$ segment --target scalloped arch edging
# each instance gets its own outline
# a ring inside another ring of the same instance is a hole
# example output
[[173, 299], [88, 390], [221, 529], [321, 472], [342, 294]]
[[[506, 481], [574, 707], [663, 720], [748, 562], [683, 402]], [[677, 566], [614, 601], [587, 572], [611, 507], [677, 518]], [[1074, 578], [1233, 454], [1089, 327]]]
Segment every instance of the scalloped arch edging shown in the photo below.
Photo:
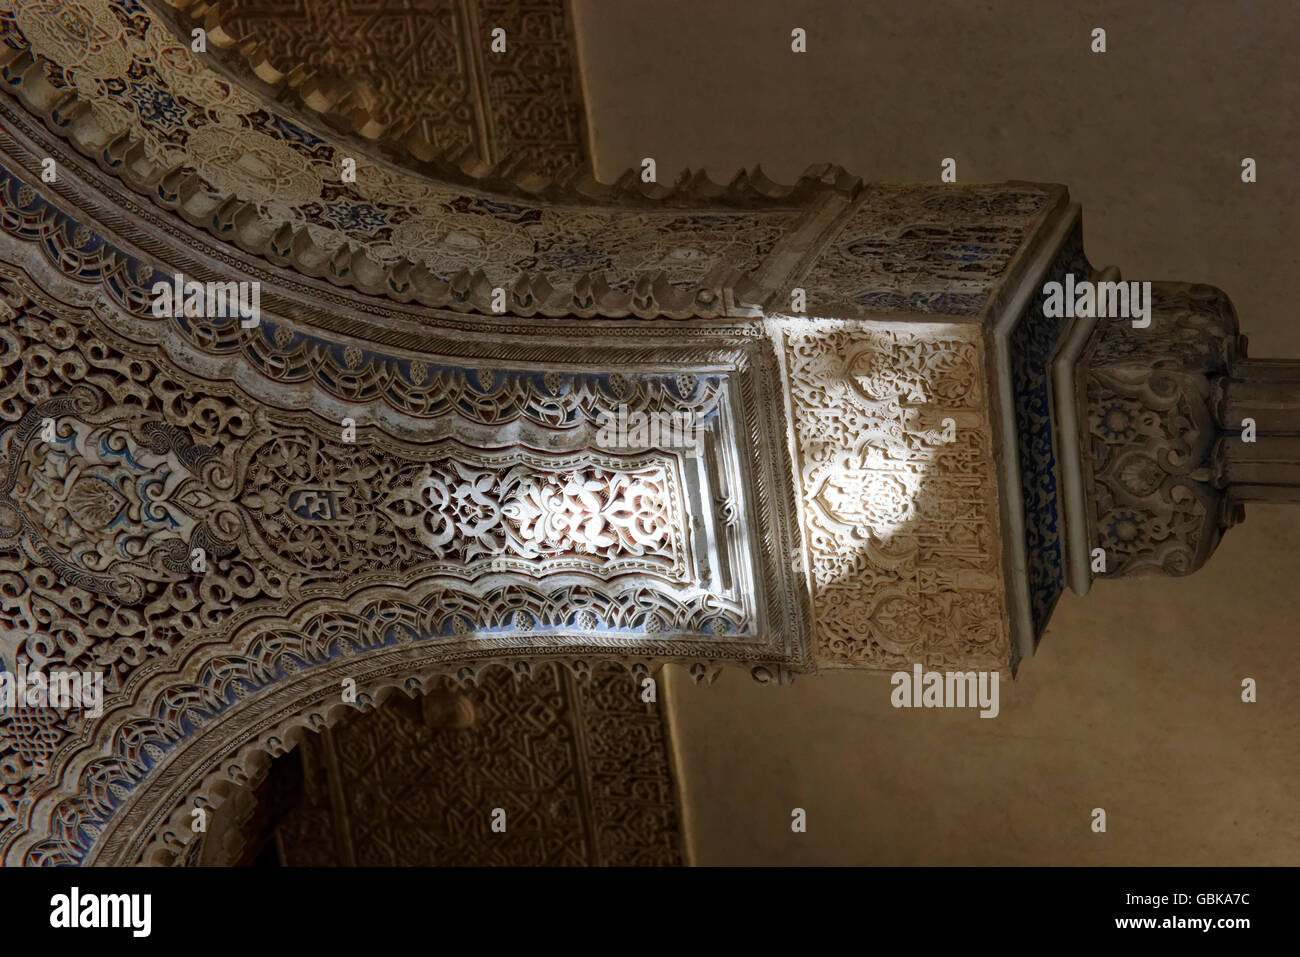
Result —
[[[107, 131], [94, 115], [90, 102], [76, 89], [58, 89], [44, 76], [49, 62], [32, 51], [0, 46], [0, 83], [52, 132], [67, 141], [77, 152], [136, 192], [213, 236], [278, 266], [371, 296], [486, 315], [500, 315], [492, 303], [495, 287], [481, 270], [463, 270], [445, 281], [409, 258], [384, 266], [368, 256], [365, 247], [326, 250], [303, 227], [269, 221], [253, 203], [214, 189], [195, 172], [163, 167], [147, 158], [143, 140], [128, 130]], [[478, 178], [456, 173], [453, 164], [429, 163], [445, 182], [478, 192], [556, 206], [595, 204], [628, 211], [700, 208], [701, 204], [747, 210], [812, 207], [820, 196], [853, 197], [861, 187], [862, 180], [831, 164], [814, 165], [792, 186], [777, 185], [759, 170], [741, 172], [728, 184], [717, 184], [703, 172], [684, 171], [671, 186], [643, 183], [632, 169], [612, 185], [600, 184], [586, 173], [547, 182], [504, 164]], [[590, 273], [579, 278], [570, 290], [554, 287], [542, 273], [523, 273], [506, 287], [505, 312], [519, 316], [638, 318], [716, 318], [758, 308], [775, 293], [741, 271], [718, 264], [696, 287], [673, 285], [661, 269], [641, 273], [626, 292], [614, 290], [602, 276]]]

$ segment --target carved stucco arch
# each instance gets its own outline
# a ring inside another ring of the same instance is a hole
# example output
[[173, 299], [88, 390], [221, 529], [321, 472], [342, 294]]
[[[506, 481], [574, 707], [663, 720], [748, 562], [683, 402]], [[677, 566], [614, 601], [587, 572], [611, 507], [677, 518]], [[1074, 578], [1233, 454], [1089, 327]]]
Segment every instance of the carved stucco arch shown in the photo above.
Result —
[[[96, 841], [76, 863], [109, 866], [173, 864], [194, 838], [191, 810], [219, 807], [234, 787], [254, 787], [268, 771], [271, 761], [293, 749], [304, 734], [332, 727], [355, 710], [369, 711], [382, 705], [391, 694], [429, 691], [442, 676], [467, 684], [488, 668], [504, 668], [520, 680], [530, 680], [534, 669], [553, 659], [582, 679], [590, 669], [584, 657], [560, 658], [440, 660], [436, 651], [412, 646], [369, 650], [304, 671], [239, 702], [192, 737], [184, 738], [161, 771], [152, 769], [147, 787], [133, 789], [104, 825]], [[53, 820], [71, 812], [84, 790], [85, 770], [74, 785], [45, 799], [34, 810], [34, 817], [48, 812]], [[42, 859], [42, 845], [17, 843], [26, 864], [74, 863], [73, 859]], [[656, 674], [663, 662], [619, 660], [633, 674]], [[696, 682], [711, 682], [717, 674], [717, 666], [699, 662], [689, 669]], [[343, 678], [357, 681], [357, 704], [344, 704], [339, 694]], [[784, 674], [775, 676], [759, 665], [754, 674], [761, 681], [789, 679]], [[151, 699], [142, 691], [139, 699], [154, 701], [168, 689], [164, 684]]]
[[[506, 254], [523, 220], [548, 222], [542, 237], [567, 255], [582, 246], [609, 259], [599, 268], [553, 261], [515, 270], [519, 261], [486, 263], [498, 272], [377, 257], [369, 240], [343, 246], [294, 207], [270, 218], [255, 200], [158, 155], [157, 130], [142, 122], [111, 129], [112, 97], [29, 45], [0, 2], [0, 134], [3, 324], [23, 322], [29, 303], [93, 328], [121, 353], [164, 365], [202, 396], [246, 399], [282, 432], [323, 436], [346, 415], [389, 456], [427, 466], [431, 449], [457, 441], [462, 452], [520, 442], [543, 458], [590, 450], [595, 413], [622, 399], [639, 409], [670, 410], [708, 395], [710, 437], [703, 465], [651, 450], [693, 498], [673, 533], [692, 544], [693, 572], [665, 585], [729, 607], [735, 632], [632, 621], [643, 633], [602, 644], [561, 628], [514, 655], [507, 640], [440, 657], [436, 623], [404, 652], [377, 649], [278, 679], [264, 728], [251, 701], [223, 710], [207, 752], [190, 741], [162, 758], [175, 779], [157, 799], [148, 760], [105, 806], [104, 837], [73, 837], [75, 803], [94, 792], [92, 763], [145, 744], [118, 731], [248, 647], [269, 622], [224, 621], [218, 646], [199, 634], [130, 674], [106, 721], [64, 744], [44, 782], [58, 785], [24, 807], [22, 848], [43, 845], [45, 861], [126, 861], [173, 852], [194, 799], [217, 800], [233, 766], [252, 774], [295, 728], [328, 717], [344, 671], [373, 692], [463, 669], [599, 655], [648, 669], [672, 659], [708, 681], [717, 663], [743, 664], [760, 680], [779, 681], [823, 668], [1010, 667], [1032, 644], [1027, 593], [1045, 610], [1060, 592], [1060, 564], [1029, 540], [1035, 580], [1024, 583], [1026, 540], [1011, 475], [1042, 489], [1051, 458], [1015, 452], [1015, 408], [1037, 408], [1054, 342], [1013, 344], [1018, 364], [1003, 363], [1009, 333], [1026, 313], [1029, 290], [1068, 267], [1084, 272], [1076, 213], [1062, 188], [1023, 183], [943, 187], [868, 185], [828, 165], [783, 188], [754, 172], [723, 186], [689, 175], [672, 187], [643, 184], [634, 173], [607, 187], [577, 176], [550, 182], [506, 167], [475, 177], [430, 162], [417, 182], [374, 162], [361, 171], [395, 195], [445, 206], [446, 220], [500, 223]], [[252, 279], [264, 284], [260, 329], [195, 328], [149, 314], [151, 280], [178, 271], [198, 280]], [[78, 11], [129, 8], [133, 37], [122, 39], [161, 90], [213, 100], [237, 126], [255, 98], [217, 75], [156, 68], [147, 11], [123, 0], [73, 0]], [[451, 428], [445, 405], [495, 403], [535, 371], [537, 394], [583, 396], [558, 423], [541, 416], [518, 427], [486, 413]], [[307, 618], [350, 600], [318, 589], [279, 613], [300, 634]], [[274, 155], [335, 154], [337, 147], [308, 130], [286, 127]], [[784, 315], [790, 286], [808, 290], [808, 315]], [[1052, 442], [1046, 414], [1029, 417], [1036, 452]], [[505, 316], [489, 316], [493, 281], [509, 288]], [[389, 577], [420, 589], [421, 572], [393, 566]], [[42, 157], [58, 159], [58, 183], [39, 180]], [[1034, 500], [1032, 519], [1057, 507], [1046, 492]], [[250, 149], [267, 148], [262, 128], [249, 134]], [[950, 416], [960, 439], [942, 438]], [[341, 207], [365, 198], [339, 192]]]
[[[504, 355], [517, 362], [529, 360], [529, 337], [541, 341], [559, 336], [562, 351], [564, 335], [583, 337], [586, 347], [606, 350], [605, 363], [615, 356], [637, 368], [667, 370], [680, 377], [683, 367], [680, 361], [658, 366], [676, 350], [680, 354], [696, 353], [693, 362], [703, 361], [716, 372], [721, 362], [735, 377], [736, 409], [746, 409], [745, 426], [728, 431], [727, 447], [746, 450], [771, 478], [742, 483], [747, 493], [758, 497], [764, 518], [749, 527], [758, 544], [752, 554], [765, 554], [759, 579], [766, 579], [763, 590], [767, 595], [800, 595], [802, 589], [777, 583], [781, 576], [801, 573], [802, 560], [786, 550], [792, 536], [795, 511], [787, 499], [789, 475], [783, 449], [783, 418], [769, 410], [759, 415], [758, 399], [780, 397], [777, 375], [778, 352], [790, 350], [784, 361], [796, 363], [795, 399], [815, 414], [822, 395], [843, 393], [845, 398], [862, 390], [879, 393], [885, 386], [870, 369], [859, 369], [865, 380], [855, 381], [841, 354], [861, 355], [854, 342], [872, 342], [872, 348], [897, 356], [901, 368], [909, 368], [914, 393], [961, 397], [961, 418], [972, 430], [968, 450], [959, 457], [969, 471], [988, 456], [987, 440], [980, 431], [980, 408], [985, 400], [970, 380], [979, 360], [975, 325], [945, 332], [905, 333], [878, 327], [869, 334], [852, 324], [784, 322], [776, 351], [762, 323], [696, 325], [668, 330], [618, 324], [549, 326], [542, 329], [512, 320], [486, 321], [478, 332], [493, 344], [491, 354], [498, 364]], [[76, 238], [85, 228], [65, 218], [52, 206], [34, 205], [31, 199], [24, 202], [31, 216], [7, 223], [16, 238], [27, 240], [14, 258], [43, 282], [34, 284], [19, 271], [8, 270], [10, 286], [18, 294], [9, 300], [11, 310], [24, 308], [24, 301], [44, 302], [46, 308], [67, 314], [69, 322], [92, 322], [102, 336], [127, 348], [129, 342], [147, 346], [156, 361], [179, 367], [174, 374], [206, 379], [211, 384], [197, 387], [202, 394], [253, 395], [259, 391], [237, 389], [230, 380], [240, 380], [239, 370], [251, 359], [274, 360], [275, 348], [265, 354], [246, 348], [249, 336], [239, 333], [230, 341], [243, 344], [224, 360], [218, 352], [206, 358], [166, 320], [142, 318], [121, 307], [140, 300], [129, 254], [103, 244], [89, 259], [77, 252], [81, 247]], [[769, 620], [780, 622], [781, 647], [772, 647], [768, 653], [754, 655], [750, 666], [758, 679], [786, 680], [793, 671], [811, 668], [810, 653], [798, 631], [808, 612], [774, 614]], [[976, 639], [975, 648], [961, 648], [951, 643], [961, 636], [945, 635], [934, 646], [936, 654], [998, 654], [998, 642], [1006, 642], [993, 619], [993, 645], [984, 648], [985, 638]], [[319, 412], [276, 412], [284, 427], [324, 426], [335, 421]], [[420, 419], [400, 416], [372, 420], [381, 432], [415, 439], [407, 430]], [[657, 652], [680, 661], [690, 650], [681, 644], [647, 648], [642, 663], [656, 664]], [[897, 408], [881, 421], [879, 434], [896, 434], [913, 414]], [[849, 574], [852, 565], [842, 565], [828, 581], [850, 592], [861, 587], [861, 581]], [[49, 861], [76, 861], [76, 841], [63, 840], [46, 856]], [[965, 372], [953, 380], [944, 355], [953, 348], [970, 350], [969, 359], [956, 365]], [[211, 782], [196, 780], [186, 793], [173, 795], [181, 807], [222, 776], [218, 767]], [[820, 650], [839, 664], [859, 652], [853, 646], [823, 645]], [[69, 766], [64, 782], [79, 781], [91, 758], [87, 757]], [[145, 694], [151, 688], [142, 671], [127, 688], [130, 695]], [[712, 647], [701, 656], [713, 662], [730, 657], [722, 647]], [[441, 319], [463, 328], [456, 336], [463, 340], [474, 325], [466, 319]], [[309, 397], [323, 394], [306, 381], [301, 385], [303, 404], [312, 405]], [[274, 398], [285, 403], [284, 393], [262, 392], [262, 401], [271, 409]], [[54, 811], [55, 798], [41, 799], [40, 816]], [[987, 594], [994, 580], [984, 575], [976, 586]], [[291, 723], [303, 706], [288, 708], [283, 719]], [[808, 454], [825, 457], [827, 448], [809, 445]], [[320, 334], [295, 324], [294, 336]], [[707, 676], [711, 666], [699, 661], [696, 672]], [[386, 404], [372, 397], [368, 407], [384, 410]], [[934, 441], [924, 428], [917, 436], [920, 442]], [[71, 259], [85, 272], [61, 268]], [[513, 334], [508, 345], [498, 334], [507, 328]], [[24, 845], [39, 841], [39, 833], [24, 836]], [[585, 448], [583, 436], [575, 436], [573, 448]], [[335, 411], [364, 410], [366, 406], [341, 406]], [[928, 640], [926, 630], [916, 634], [916, 641]], [[60, 790], [65, 796], [75, 785], [68, 783]], [[541, 658], [555, 657], [552, 651], [538, 652]], [[328, 364], [333, 377], [342, 367]], [[937, 606], [928, 614], [948, 614]], [[59, 304], [55, 294], [75, 305]], [[101, 748], [111, 742], [95, 737]], [[426, 423], [421, 438], [430, 439]], [[593, 336], [594, 328], [602, 328], [603, 335]], [[859, 410], [854, 416], [877, 414]], [[137, 709], [142, 711], [144, 698], [137, 701]], [[151, 702], [164, 694], [160, 687]], [[292, 339], [283, 348], [294, 349]], [[227, 381], [217, 385], [211, 377]], [[624, 646], [624, 654], [637, 650]], [[92, 789], [83, 785], [83, 795]], [[880, 373], [890, 367], [882, 363]]]
[[[622, 626], [639, 628], [644, 637], [632, 640], [583, 636], [581, 627], [565, 635], [565, 621], [582, 612], [582, 603], [555, 599], [550, 613], [551, 635], [454, 645], [447, 644], [449, 611], [437, 601], [443, 594], [435, 584], [414, 581], [404, 587], [383, 584], [337, 598], [311, 598], [292, 613], [270, 621], [255, 605], [230, 616], [235, 636], [214, 646], [211, 635], [194, 634], [168, 658], [147, 663], [133, 672], [104, 719], [63, 745], [53, 761], [62, 785], [39, 801], [27, 818], [26, 836], [12, 850], [28, 862], [65, 863], [83, 859], [78, 851], [100, 856], [98, 849], [111, 835], [87, 843], [87, 834], [116, 832], [120, 815], [139, 805], [142, 817], [157, 822], [156, 801], [189, 804], [222, 777], [223, 750], [203, 751], [205, 741], [220, 740], [227, 751], [252, 737], [275, 736], [254, 722], [253, 708], [234, 707], [190, 740], [182, 717], [159, 723], [159, 714], [174, 710], [165, 699], [178, 696], [203, 697], [194, 682], [206, 678], [209, 692], [224, 694], [234, 668], [253, 666], [243, 655], [260, 637], [273, 634], [290, 642], [307, 631], [307, 623], [330, 613], [354, 620], [371, 595], [401, 606], [410, 635], [425, 636], [407, 654], [378, 650], [357, 658], [357, 663], [375, 662], [363, 674], [400, 683], [402, 673], [447, 673], [465, 679], [467, 666], [502, 661], [514, 669], [567, 655], [575, 670], [584, 671], [582, 656], [613, 657], [647, 669], [669, 659], [692, 665], [697, 677], [711, 674], [712, 662], [731, 658], [747, 665], [758, 680], [789, 680], [789, 664], [796, 664], [807, 652], [763, 638], [748, 644], [652, 640], [650, 618], [637, 616], [635, 605], [623, 610]], [[357, 669], [347, 662], [323, 664], [308, 674], [256, 689], [262, 702], [289, 700], [278, 712], [277, 725], [289, 726], [315, 707], [325, 690], [337, 694], [339, 675], [357, 678]], [[62, 305], [18, 273], [10, 273], [10, 310], [17, 309], [20, 325], [32, 305], [74, 327], [93, 328], [104, 340], [129, 350], [128, 340], [109, 330], [103, 317], [91, 318], [93, 310]], [[190, 754], [199, 771], [186, 771], [184, 762], [173, 772], [187, 781], [185, 792], [155, 799], [160, 780], [153, 763], [164, 755], [159, 744], [180, 740], [180, 763]], [[155, 366], [171, 367], [168, 376], [192, 383], [201, 395], [247, 396], [232, 384], [206, 384], [171, 361], [171, 352], [185, 352], [178, 340], [152, 354]], [[247, 466], [264, 427], [257, 412], [242, 428], [247, 447], [227, 467], [233, 478]], [[310, 431], [328, 425], [318, 412], [276, 412], [279, 429]], [[537, 597], [558, 585], [513, 585], [500, 590]], [[135, 859], [143, 852], [138, 840], [112, 861]], [[497, 597], [497, 618], [521, 602]], [[687, 630], [707, 629], [708, 601], [694, 614], [706, 616]], [[513, 626], [517, 633], [543, 623], [532, 617]], [[263, 661], [260, 674], [278, 677], [278, 666]], [[422, 597], [435, 602], [422, 610], [412, 609], [411, 603]], [[590, 620], [611, 622], [610, 614], [602, 611]], [[774, 596], [781, 590], [770, 580], [764, 590]], [[479, 626], [505, 624], [473, 616]], [[653, 354], [634, 349], [632, 357], [646, 359]], [[434, 646], [429, 636], [443, 635], [442, 644]], [[44, 833], [52, 833], [52, 842], [38, 843]], [[154, 337], [156, 346], [168, 342], [164, 336]], [[35, 414], [48, 414], [42, 406], [35, 406]]]

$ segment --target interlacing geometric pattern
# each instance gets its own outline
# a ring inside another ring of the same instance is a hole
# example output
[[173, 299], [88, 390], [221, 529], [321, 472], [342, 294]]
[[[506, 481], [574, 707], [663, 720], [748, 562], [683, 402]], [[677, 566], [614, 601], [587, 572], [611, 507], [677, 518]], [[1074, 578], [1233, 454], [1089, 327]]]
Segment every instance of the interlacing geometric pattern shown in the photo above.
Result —
[[[289, 101], [333, 118], [365, 135], [421, 155], [444, 154], [489, 167], [505, 160], [551, 175], [588, 165], [579, 79], [564, 0], [406, 0], [402, 3], [377, 4], [345, 0], [236, 0], [220, 5], [218, 29], [210, 32], [214, 46], [231, 49], [224, 63], [272, 84], [279, 102]], [[167, 1], [190, 16], [177, 19], [183, 27], [211, 24], [211, 11], [179, 0]]]
[[[320, 866], [344, 862], [367, 866], [492, 865], [669, 865], [682, 863], [680, 820], [662, 705], [642, 702], [639, 683], [626, 670], [605, 664], [584, 680], [554, 666], [521, 683], [502, 670], [486, 674], [476, 686], [455, 692], [459, 722], [432, 726], [421, 703], [398, 695], [377, 710], [300, 742], [303, 780], [301, 800], [276, 830], [288, 866]], [[505, 814], [505, 832], [492, 832], [490, 810], [498, 808]]]

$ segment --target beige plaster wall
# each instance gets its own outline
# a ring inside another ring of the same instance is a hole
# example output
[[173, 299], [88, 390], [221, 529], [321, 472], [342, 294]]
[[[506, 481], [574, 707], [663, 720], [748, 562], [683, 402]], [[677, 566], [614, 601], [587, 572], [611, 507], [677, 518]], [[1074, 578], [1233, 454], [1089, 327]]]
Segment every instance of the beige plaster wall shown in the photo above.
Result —
[[[1010, 3], [729, 0], [574, 0], [598, 173], [606, 179], [652, 155], [663, 177], [685, 166], [708, 168], [718, 179], [759, 162], [772, 177], [789, 181], [811, 162], [834, 161], [870, 180], [937, 181], [941, 158], [957, 158], [959, 181], [1035, 180], [1065, 183], [1084, 208], [1086, 249], [1095, 265], [1117, 264], [1127, 279], [1177, 279], [1214, 283], [1231, 294], [1256, 357], [1300, 356], [1300, 219], [1296, 186], [1300, 173], [1300, 5], [1284, 2]], [[1202, 571], [1191, 578], [1099, 583], [1086, 599], [1065, 595], [1038, 653], [1002, 691], [1001, 716], [981, 721], [973, 712], [891, 709], [888, 677], [838, 673], [765, 689], [732, 672], [711, 688], [696, 688], [678, 671], [668, 681], [689, 806], [688, 825], [697, 863], [1300, 864], [1300, 509], [1255, 507]], [[1108, 811], [1108, 833], [1092, 834], [1089, 813], [1098, 805]], [[808, 54], [789, 53], [790, 29], [808, 30]], [[1258, 679], [1259, 703], [1240, 703], [1240, 679]], [[1240, 183], [1241, 157], [1258, 160], [1259, 183]], [[1089, 32], [1107, 28], [1109, 53], [1089, 52]], [[808, 833], [790, 833], [792, 807], [808, 810]]]

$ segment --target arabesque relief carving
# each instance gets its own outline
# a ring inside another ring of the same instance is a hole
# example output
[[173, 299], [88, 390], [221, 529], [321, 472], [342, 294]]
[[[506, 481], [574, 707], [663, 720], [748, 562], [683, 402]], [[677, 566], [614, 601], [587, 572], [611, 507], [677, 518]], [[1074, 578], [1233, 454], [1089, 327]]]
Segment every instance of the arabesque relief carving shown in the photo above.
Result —
[[[713, 346], [662, 338], [661, 355], [697, 356], [698, 374], [675, 362], [657, 369], [643, 343], [607, 351], [602, 371], [564, 369], [568, 349], [552, 346], [540, 372], [534, 363], [458, 366], [432, 356], [390, 358], [409, 391], [366, 386], [367, 353], [353, 346], [331, 345], [268, 316], [259, 328], [241, 329], [237, 319], [133, 318], [92, 287], [45, 275], [79, 306], [47, 295], [16, 267], [1, 266], [4, 302], [0, 447], [5, 463], [0, 589], [5, 662], [107, 671], [108, 707], [98, 723], [77, 714], [0, 715], [6, 772], [2, 832], [30, 864], [80, 862], [158, 767], [186, 760], [196, 734], [279, 694], [293, 702], [292, 683], [361, 659], [413, 659], [400, 673], [451, 670], [464, 679], [493, 660], [529, 672], [538, 656], [566, 655], [576, 670], [611, 656], [628, 662], [740, 660], [767, 676], [808, 664], [796, 597], [787, 584], [789, 527], [780, 510], [779, 438], [761, 407], [777, 371], [756, 337], [715, 335]], [[262, 350], [265, 376], [303, 376], [302, 358], [314, 355], [363, 425], [356, 444], [344, 443], [338, 422], [254, 400], [232, 383], [205, 381], [132, 335], [157, 339], [162, 330], [195, 369], [224, 354], [248, 362]], [[627, 409], [687, 413], [703, 427], [708, 451], [701, 459], [670, 448], [604, 452], [590, 448], [602, 422]], [[368, 406], [399, 410], [406, 429], [422, 421], [415, 445], [366, 424]], [[208, 668], [182, 675], [170, 669], [194, 654], [212, 659]], [[45, 802], [49, 825], [30, 826], [36, 802]], [[152, 706], [130, 690], [152, 677]], [[111, 742], [109, 754], [95, 752], [94, 740]], [[147, 832], [128, 845], [143, 854]], [[116, 839], [98, 850], [124, 853]], [[27, 266], [48, 271], [38, 255]]]
[[1096, 544], [1105, 551], [1107, 575], [1155, 574], [1186, 575], [1200, 567], [1218, 544], [1223, 530], [1239, 520], [1227, 499], [1212, 456], [1221, 431], [1214, 412], [1214, 388], [1243, 350], [1233, 306], [1221, 291], [1206, 285], [1160, 282], [1152, 283], [1152, 316], [1149, 328], [1135, 328], [1123, 321], [1106, 322], [1087, 361], [1087, 394]]
[[452, 457], [402, 467], [378, 450], [353, 449], [306, 434], [271, 438], [251, 458], [241, 501], [272, 546], [266, 560], [282, 559], [345, 579], [360, 569], [376, 567], [377, 556], [384, 556], [383, 566], [392, 572], [433, 560], [446, 574], [471, 578], [483, 572], [510, 569], [535, 577], [558, 571], [582, 571], [606, 578], [627, 571], [657, 573], [677, 581], [689, 580], [685, 511], [675, 462], [664, 459], [631, 463], [586, 452], [559, 457], [515, 449], [495, 453], [459, 448]]
[[1030, 184], [974, 185], [951, 189], [871, 183], [864, 186], [842, 226], [830, 233], [807, 274], [797, 282], [810, 291], [809, 314], [821, 317], [866, 318], [877, 312], [898, 311], [962, 316], [979, 314], [1006, 274], [1014, 258], [1060, 200], [1059, 188]]
[[785, 362], [801, 492], [801, 510], [819, 655], [830, 665], [891, 669], [915, 662], [996, 668], [1008, 664], [1010, 652], [1003, 593], [998, 510], [979, 327], [959, 324], [898, 327], [884, 324], [776, 319]]

